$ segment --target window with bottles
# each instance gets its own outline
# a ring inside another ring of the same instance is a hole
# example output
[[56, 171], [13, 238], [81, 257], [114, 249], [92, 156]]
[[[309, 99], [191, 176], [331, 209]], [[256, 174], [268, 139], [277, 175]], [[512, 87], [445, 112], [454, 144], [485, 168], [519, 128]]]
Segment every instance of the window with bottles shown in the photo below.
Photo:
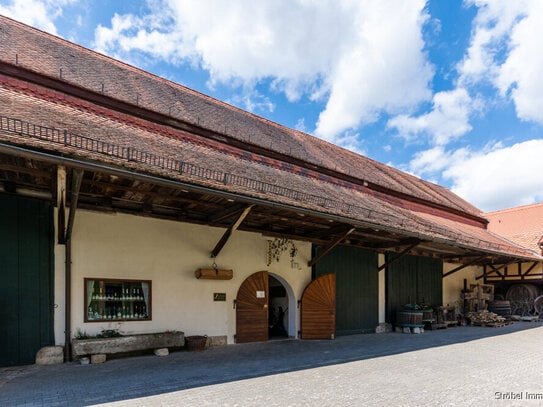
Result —
[[126, 321], [151, 320], [151, 281], [147, 280], [129, 280], [95, 279], [85, 278], [85, 322], [122, 321]]

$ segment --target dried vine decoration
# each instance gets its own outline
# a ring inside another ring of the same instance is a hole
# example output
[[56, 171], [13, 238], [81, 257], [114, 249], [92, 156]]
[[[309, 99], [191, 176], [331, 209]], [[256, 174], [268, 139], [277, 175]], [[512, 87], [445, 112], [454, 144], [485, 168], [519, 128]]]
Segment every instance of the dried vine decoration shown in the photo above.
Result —
[[287, 238], [276, 238], [272, 241], [268, 239], [267, 261], [267, 265], [270, 266], [273, 261], [279, 262], [281, 256], [283, 252], [289, 250], [289, 254], [291, 259], [291, 264], [293, 261], [297, 254], [298, 250], [293, 241]]

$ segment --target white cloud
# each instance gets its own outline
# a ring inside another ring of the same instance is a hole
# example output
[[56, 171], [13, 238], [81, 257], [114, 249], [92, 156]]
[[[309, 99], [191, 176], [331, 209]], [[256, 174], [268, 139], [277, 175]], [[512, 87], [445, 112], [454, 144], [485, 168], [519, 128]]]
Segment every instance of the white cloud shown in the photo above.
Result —
[[243, 93], [241, 96], [237, 95], [234, 95], [231, 100], [226, 101], [232, 104], [244, 106], [245, 109], [250, 112], [258, 111], [273, 112], [275, 108], [275, 106], [268, 96], [260, 94], [256, 89], [248, 88]]
[[127, 60], [122, 54], [134, 51], [140, 51], [175, 64], [185, 62], [196, 63], [210, 73], [210, 86], [220, 82], [244, 88], [264, 80], [271, 80], [271, 90], [283, 92], [291, 102], [306, 95], [313, 100], [324, 100], [326, 106], [318, 121], [316, 134], [331, 140], [344, 131], [375, 120], [381, 112], [397, 112], [401, 109], [408, 109], [431, 96], [428, 86], [434, 72], [423, 50], [422, 27], [427, 19], [424, 0], [406, 2], [402, 0], [375, 1], [337, 0], [310, 1], [306, 0], [282, 0], [263, 2], [205, 0], [187, 1], [164, 0], [148, 3], [152, 10], [147, 16], [118, 15], [112, 20], [110, 28], [99, 26], [95, 34], [95, 45], [98, 50]]
[[527, 12], [527, 17], [521, 20], [514, 28], [512, 32], [509, 46], [511, 50], [505, 62], [500, 67], [496, 83], [502, 94], [511, 91], [511, 97], [515, 103], [517, 114], [520, 119], [534, 121], [543, 125], [543, 67], [543, 54], [541, 50], [541, 40], [543, 36], [543, 1], [531, 2]]
[[43, 30], [55, 35], [58, 35], [57, 29], [55, 25], [54, 20], [62, 14], [62, 8], [67, 5], [72, 3], [76, 0], [13, 0], [4, 5], [0, 5], [0, 14], [14, 19]]
[[540, 49], [543, 36], [543, 3], [539, 0], [470, 0], [465, 3], [479, 7], [474, 21], [471, 42], [464, 59], [458, 64], [459, 83], [462, 87], [484, 82], [490, 83], [498, 89], [502, 97], [510, 97], [515, 105], [517, 115], [520, 119], [543, 124], [543, 60], [543, 55]]
[[441, 171], [446, 168], [450, 159], [449, 154], [445, 152], [444, 148], [440, 146], [428, 150], [417, 152], [409, 164], [409, 172], [421, 177], [426, 174], [426, 175]]
[[461, 151], [440, 159], [447, 158], [448, 168], [443, 172], [443, 176], [453, 181], [451, 190], [484, 211], [489, 211], [537, 202], [543, 199], [543, 143], [543, 139], [525, 141], [505, 148], [499, 144], [488, 150], [477, 152]]
[[307, 132], [307, 129], [305, 123], [305, 118], [301, 117], [303, 118], [299, 118], [294, 127], [297, 130], [303, 132]]
[[413, 139], [420, 134], [428, 134], [433, 145], [445, 145], [473, 129], [469, 123], [469, 118], [474, 109], [478, 109], [478, 103], [473, 101], [466, 90], [461, 87], [451, 91], [445, 91], [436, 93], [433, 98], [433, 104], [431, 112], [415, 117], [404, 115], [397, 116], [389, 120], [387, 124], [387, 128], [394, 128], [398, 131], [399, 135], [409, 140]]
[[395, 113], [406, 109], [410, 110], [419, 103], [430, 98], [431, 94], [428, 86], [434, 72], [423, 51], [424, 44], [421, 32], [422, 27], [428, 17], [424, 10], [424, 2], [400, 2], [379, 2], [365, 3], [354, 16], [355, 33], [351, 45], [339, 57], [328, 78], [330, 94], [325, 110], [321, 113], [317, 125], [316, 134], [324, 138], [333, 139], [338, 133], [376, 120], [381, 113]]
[[456, 67], [460, 75], [459, 82], [461, 86], [484, 80], [494, 81], [500, 61], [507, 46], [507, 41], [513, 26], [526, 14], [530, 0], [465, 0], [465, 4], [469, 6], [473, 5], [479, 8], [473, 22], [471, 41], [465, 57]]

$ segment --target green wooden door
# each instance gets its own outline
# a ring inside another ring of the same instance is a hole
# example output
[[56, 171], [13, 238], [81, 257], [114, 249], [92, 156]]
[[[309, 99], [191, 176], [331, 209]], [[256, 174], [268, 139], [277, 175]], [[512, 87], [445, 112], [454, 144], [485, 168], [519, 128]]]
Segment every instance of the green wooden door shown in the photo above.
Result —
[[[345, 335], [361, 333], [374, 333], [378, 322], [378, 256], [377, 252], [370, 251], [349, 247], [338, 246], [320, 260], [314, 267], [314, 273], [315, 277], [335, 272], [336, 278], [336, 335]], [[318, 254], [319, 248], [315, 248], [315, 254]]]
[[53, 249], [52, 208], [50, 204], [41, 201], [0, 194], [0, 323], [2, 327], [2, 335], [0, 335], [0, 366], [8, 366], [34, 363], [36, 353], [41, 347], [53, 344], [53, 270], [52, 263]]
[[[386, 272], [386, 304], [387, 322], [396, 323], [396, 312], [402, 308], [406, 304], [427, 304], [433, 306], [438, 306], [442, 305], [442, 284], [443, 264], [441, 260], [426, 257], [412, 256], [404, 256], [388, 266]], [[386, 255], [387, 261], [396, 254], [392, 253]]]

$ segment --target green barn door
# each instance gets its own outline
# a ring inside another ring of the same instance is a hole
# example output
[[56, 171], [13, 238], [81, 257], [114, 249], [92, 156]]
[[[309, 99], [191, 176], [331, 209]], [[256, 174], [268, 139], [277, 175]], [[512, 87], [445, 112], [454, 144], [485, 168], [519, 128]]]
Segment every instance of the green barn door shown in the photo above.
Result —
[[[413, 256], [405, 256], [393, 262], [387, 267], [386, 274], [386, 304], [387, 322], [396, 323], [396, 312], [402, 308], [406, 304], [412, 303], [420, 304], [424, 303], [433, 306], [438, 306], [442, 305], [442, 283], [443, 265], [441, 260], [432, 258]], [[387, 254], [387, 261], [396, 254]]]
[[0, 335], [0, 366], [8, 366], [34, 363], [36, 353], [41, 347], [53, 344], [53, 281], [52, 258], [53, 243], [52, 226], [52, 208], [50, 204], [39, 201], [12, 196], [0, 195], [0, 323], [2, 327], [2, 335]]
[[[336, 335], [345, 335], [361, 333], [374, 333], [378, 322], [378, 256], [376, 252], [350, 247], [338, 246], [320, 260], [314, 267], [315, 278], [330, 273], [336, 274]], [[315, 254], [318, 254], [319, 248], [315, 248]]]

